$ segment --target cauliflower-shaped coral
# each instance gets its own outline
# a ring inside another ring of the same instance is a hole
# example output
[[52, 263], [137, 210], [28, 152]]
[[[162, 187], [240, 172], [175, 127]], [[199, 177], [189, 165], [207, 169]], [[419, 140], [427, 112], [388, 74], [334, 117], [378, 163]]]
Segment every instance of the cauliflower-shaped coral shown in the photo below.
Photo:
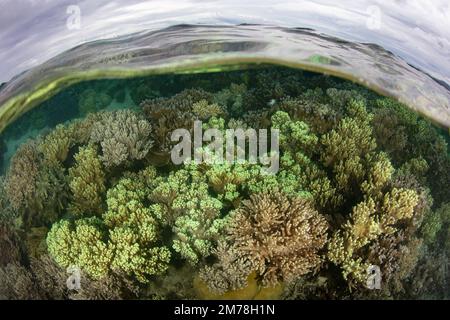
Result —
[[176, 236], [173, 243], [174, 250], [178, 252], [191, 263], [195, 264], [203, 257], [207, 257], [210, 253], [214, 243], [218, 238], [225, 224], [225, 220], [220, 218], [220, 211], [223, 205], [221, 201], [210, 195], [206, 177], [198, 171], [181, 169], [169, 175], [166, 179], [162, 179], [158, 185], [154, 188], [150, 195], [150, 199], [156, 203], [153, 207], [162, 211], [161, 215], [173, 229]]
[[48, 250], [50, 254], [60, 266], [66, 268], [70, 266], [76, 266], [80, 268], [92, 277], [98, 279], [104, 277], [108, 272], [112, 257], [112, 251], [104, 241], [106, 234], [102, 225], [102, 221], [97, 218], [85, 218], [76, 221], [73, 223], [67, 220], [62, 220], [54, 224], [47, 236], [47, 242]]
[[66, 219], [54, 224], [47, 237], [47, 244], [51, 255], [60, 266], [67, 267], [73, 265], [78, 266], [90, 276], [97, 279], [106, 276], [110, 271], [115, 270], [135, 276], [137, 280], [143, 283], [149, 282], [147, 276], [162, 273], [168, 268], [171, 255], [169, 250], [164, 246], [156, 245], [160, 240], [160, 216], [144, 205], [145, 198], [152, 179], [155, 175], [155, 170], [150, 167], [136, 174], [129, 173], [107, 192], [107, 198], [108, 210], [100, 217], [79, 219], [72, 223]]

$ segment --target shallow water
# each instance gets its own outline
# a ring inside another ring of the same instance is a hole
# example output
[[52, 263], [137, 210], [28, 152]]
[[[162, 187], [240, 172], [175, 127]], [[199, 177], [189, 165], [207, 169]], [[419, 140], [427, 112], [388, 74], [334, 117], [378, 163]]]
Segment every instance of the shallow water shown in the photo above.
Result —
[[23, 112], [30, 109], [67, 86], [81, 81], [105, 78], [121, 78], [155, 74], [209, 71], [240, 68], [244, 65], [251, 64], [270, 63], [305, 69], [343, 77], [364, 85], [380, 93], [392, 96], [411, 107], [415, 111], [428, 117], [444, 127], [450, 127], [450, 93], [447, 87], [377, 45], [347, 42], [306, 29], [288, 29], [277, 27], [252, 25], [232, 26], [195, 26], [181, 25], [153, 32], [143, 32], [118, 38], [85, 44], [72, 49], [22, 74], [3, 86], [0, 92], [0, 131]]
[[[274, 299], [447, 298], [450, 286], [448, 267], [450, 213], [448, 181], [450, 172], [450, 161], [445, 132], [401, 104], [347, 80], [296, 69], [265, 65], [243, 70], [154, 75], [144, 77], [85, 81], [68, 87], [22, 116], [3, 132], [5, 173], [0, 179], [0, 219], [4, 240], [0, 239], [0, 297], [11, 299], [31, 298], [92, 299], [116, 298], [169, 299]], [[184, 129], [195, 137], [194, 121], [203, 121], [203, 129], [214, 128], [218, 133], [228, 128], [280, 129], [279, 168], [273, 175], [262, 174], [263, 164], [217, 162], [194, 164], [177, 164], [171, 160], [173, 141], [169, 138], [175, 129]], [[65, 267], [80, 271], [83, 290], [65, 290]], [[378, 290], [366, 285], [365, 273], [378, 266], [384, 280]], [[24, 291], [12, 291], [12, 284], [19, 271], [30, 282], [23, 285]], [[44, 286], [46, 281], [54, 281], [56, 292]], [[31, 266], [18, 263], [20, 259], [32, 260]], [[110, 282], [113, 287], [102, 287], [103, 281]]]
[[[120, 298], [177, 299], [305, 299], [430, 298], [447, 299], [450, 295], [449, 259], [450, 251], [450, 153], [448, 148], [450, 121], [450, 92], [448, 84], [447, 37], [426, 20], [419, 29], [409, 20], [384, 11], [399, 8], [382, 6], [386, 25], [399, 27], [393, 38], [388, 29], [359, 28], [366, 4], [326, 15], [327, 1], [313, 1], [305, 12], [295, 11], [298, 6], [284, 1], [274, 9], [287, 19], [248, 6], [239, 14], [222, 5], [218, 17], [201, 16], [188, 0], [184, 9], [195, 22], [210, 22], [214, 25], [174, 25], [169, 18], [129, 27], [110, 40], [94, 31], [88, 42], [72, 48], [72, 35], [53, 48], [58, 55], [39, 54], [26, 71], [22, 62], [17, 68], [18, 75], [0, 87], [0, 230], [4, 236], [0, 241], [0, 299], [115, 299]], [[195, 135], [194, 122], [202, 120], [204, 129], [211, 128], [221, 132], [228, 128], [280, 130], [279, 171], [270, 176], [262, 175], [262, 163], [226, 163], [176, 164], [171, 161], [171, 132], [181, 128]], [[83, 290], [66, 289], [66, 267], [81, 271]], [[352, 24], [333, 30], [338, 23], [323, 18], [352, 14]], [[373, 270], [382, 274], [380, 288], [367, 284]], [[149, 18], [146, 5], [132, 2], [128, 8], [142, 8], [141, 20]], [[12, 290], [19, 273], [24, 291]], [[44, 36], [43, 44], [62, 34]], [[89, 16], [99, 16], [98, 8], [108, 8], [98, 5]], [[27, 55], [5, 59], [6, 65]], [[262, 24], [235, 25], [243, 20]], [[111, 20], [128, 15], [115, 12]], [[246, 12], [253, 12], [253, 18], [242, 19]], [[202, 1], [205, 5], [216, 6], [216, 1]], [[433, 11], [436, 22], [443, 15]], [[52, 288], [45, 287], [48, 280], [56, 285]]]

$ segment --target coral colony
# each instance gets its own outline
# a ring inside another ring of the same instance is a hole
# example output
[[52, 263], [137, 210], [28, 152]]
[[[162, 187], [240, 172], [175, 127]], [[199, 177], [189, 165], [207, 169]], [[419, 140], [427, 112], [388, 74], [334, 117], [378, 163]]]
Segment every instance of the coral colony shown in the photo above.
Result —
[[[112, 80], [79, 85], [62, 94], [66, 100], [50, 100], [12, 125], [11, 132], [29, 122], [44, 128], [36, 138], [24, 142], [13, 155], [0, 182], [0, 297], [10, 299], [195, 299], [274, 299], [449, 298], [450, 210], [450, 159], [445, 133], [398, 102], [342, 80], [283, 68], [267, 67], [252, 70], [192, 75], [170, 75], [126, 80], [118, 85]], [[76, 118], [49, 127], [50, 108], [70, 100], [77, 103]], [[67, 269], [80, 271], [78, 282], [68, 278]], [[375, 271], [378, 284], [369, 285]]]
[[[225, 161], [231, 165], [235, 163], [244, 164], [242, 163], [256, 164], [258, 159], [263, 164], [269, 165], [268, 169], [262, 166], [261, 171], [270, 174], [276, 174], [279, 169], [279, 129], [272, 129], [270, 135], [271, 147], [268, 151], [267, 129], [259, 129], [259, 136], [256, 132], [256, 130], [248, 128], [245, 131], [243, 128], [225, 129], [225, 136], [218, 128], [207, 128], [203, 134], [203, 128], [202, 121], [195, 120], [193, 130], [194, 134], [193, 145], [190, 131], [186, 129], [175, 129], [171, 135], [171, 142], [179, 142], [172, 148], [171, 155], [172, 163], [179, 165], [184, 163], [187, 164], [192, 161], [198, 164], [204, 162], [221, 164]], [[208, 146], [202, 147], [204, 142], [209, 142]], [[192, 158], [192, 147], [194, 150], [194, 158]], [[248, 149], [248, 155], [246, 155], [246, 149]]]

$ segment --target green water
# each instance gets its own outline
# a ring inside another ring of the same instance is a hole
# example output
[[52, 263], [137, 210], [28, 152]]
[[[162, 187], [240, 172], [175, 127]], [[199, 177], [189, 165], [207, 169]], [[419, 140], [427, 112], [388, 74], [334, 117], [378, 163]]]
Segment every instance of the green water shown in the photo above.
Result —
[[[267, 65], [239, 70], [158, 75], [137, 78], [85, 81], [66, 88], [21, 116], [3, 131], [0, 142], [4, 175], [0, 179], [0, 224], [6, 240], [0, 242], [0, 297], [11, 299], [37, 298], [52, 299], [84, 298], [105, 299], [118, 298], [161, 299], [185, 298], [290, 299], [437, 298], [448, 299], [450, 292], [448, 269], [450, 249], [450, 159], [446, 132], [400, 103], [349, 81], [297, 69]], [[259, 163], [209, 163], [174, 165], [170, 158], [172, 132], [180, 127], [192, 132], [195, 120], [202, 120], [204, 128], [214, 128], [221, 132], [231, 128], [280, 129], [280, 169], [275, 175], [262, 175]], [[66, 267], [77, 266], [82, 275], [81, 290], [67, 290], [66, 285]], [[380, 288], [367, 288], [368, 269], [376, 265], [382, 274]], [[12, 282], [20, 273], [25, 291], [12, 291]]]

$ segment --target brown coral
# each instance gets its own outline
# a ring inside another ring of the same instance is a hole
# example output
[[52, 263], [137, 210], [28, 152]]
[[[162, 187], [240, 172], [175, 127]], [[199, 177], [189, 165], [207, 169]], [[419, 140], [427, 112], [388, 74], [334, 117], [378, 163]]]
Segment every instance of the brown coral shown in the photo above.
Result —
[[94, 124], [91, 134], [91, 141], [95, 143], [100, 143], [102, 150], [102, 154], [101, 159], [106, 167], [118, 166], [136, 160], [141, 160], [146, 156], [153, 144], [150, 136], [152, 128], [149, 122], [141, 118], [138, 113], [128, 110], [121, 110], [113, 112], [106, 112], [101, 114], [101, 118]]
[[20, 146], [13, 158], [12, 158], [10, 167], [7, 175], [5, 189], [9, 200], [13, 208], [17, 210], [28, 207], [35, 195], [36, 190], [36, 186], [35, 186], [39, 170], [39, 155], [34, 142], [29, 142]]
[[228, 291], [240, 289], [247, 285], [247, 280], [253, 268], [252, 262], [247, 256], [242, 256], [234, 245], [231, 245], [225, 241], [219, 241], [217, 248], [213, 249], [213, 254], [217, 256], [218, 262], [211, 266], [207, 265], [202, 268], [199, 273], [199, 278], [205, 283], [206, 283], [210, 291], [217, 294], [222, 294]]
[[274, 285], [280, 281], [290, 281], [317, 268], [321, 262], [318, 252], [326, 242], [327, 222], [311, 205], [307, 200], [300, 198], [290, 198], [280, 193], [251, 195], [250, 200], [243, 201], [241, 207], [237, 209], [230, 222], [229, 237], [235, 244], [237, 250], [241, 255], [246, 256], [251, 260], [254, 268], [261, 278], [263, 285]]
[[193, 122], [196, 118], [192, 111], [192, 108], [194, 104], [203, 100], [210, 103], [212, 99], [212, 95], [202, 90], [188, 89], [170, 98], [156, 99], [144, 101], [141, 106], [147, 118], [153, 126], [153, 138], [158, 151], [169, 152], [172, 144], [170, 137], [172, 132], [176, 129], [183, 128], [190, 130], [193, 128]]

